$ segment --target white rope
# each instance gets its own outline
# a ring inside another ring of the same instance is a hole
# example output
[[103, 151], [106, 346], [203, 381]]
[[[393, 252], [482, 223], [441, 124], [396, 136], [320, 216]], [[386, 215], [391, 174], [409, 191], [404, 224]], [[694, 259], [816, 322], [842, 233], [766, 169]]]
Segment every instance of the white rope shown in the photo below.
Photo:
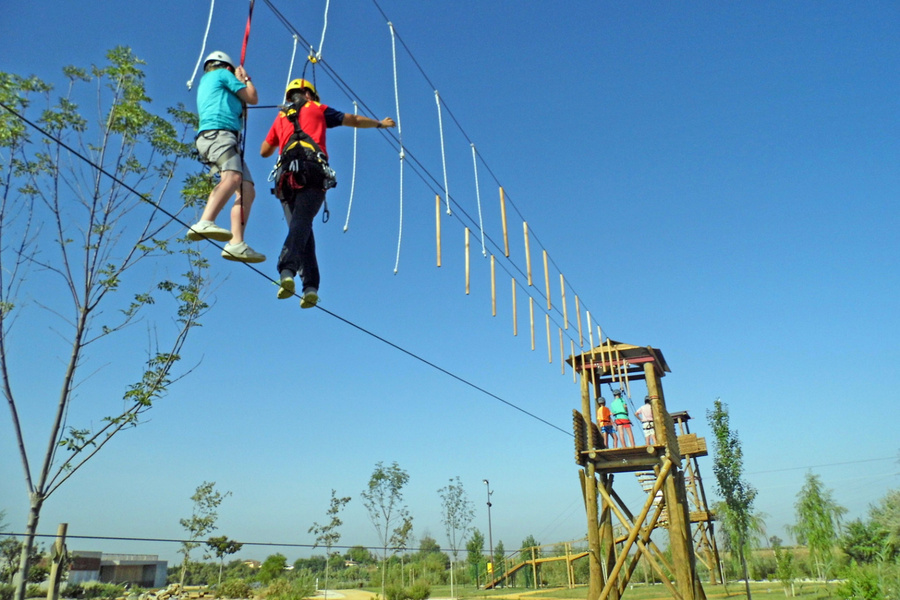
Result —
[[293, 47], [291, 59], [286, 82], [285, 86], [285, 90], [287, 90], [290, 84], [297, 48], [299, 36], [295, 34], [293, 36]]
[[315, 56], [317, 60], [320, 60], [322, 56], [322, 49], [324, 44], [325, 34], [327, 29], [328, 21], [328, 13], [330, 2], [330, 0], [326, 0], [323, 28], [320, 40], [319, 48]]
[[443, 131], [441, 103], [439, 93], [436, 89], [435, 91], [435, 95], [438, 111], [440, 137], [443, 172], [446, 209], [447, 215], [451, 215], [451, 212], [449, 200], [449, 189], [445, 153], [445, 148]]
[[[357, 137], [358, 129], [353, 127], [353, 160], [351, 184], [347, 215], [343, 231], [345, 232], [348, 230], [350, 217], [354, 195], [357, 160]], [[358, 105], [356, 101], [353, 101], [354, 111], [354, 115], [358, 115]]]
[[192, 89], [192, 85], [204, 56], [208, 36], [213, 15], [215, 0], [211, 0], [210, 9], [206, 29], [204, 35], [200, 54], [191, 77], [187, 82], [188, 91]]
[[483, 256], [487, 257], [487, 253], [486, 249], [482, 213], [480, 194], [480, 189], [478, 177], [477, 162], [477, 152], [474, 143], [471, 144], [475, 177], [476, 195], [477, 200], [482, 249]]
[[400, 205], [399, 228], [396, 259], [394, 269], [395, 275], [398, 271], [402, 236], [403, 218], [403, 176], [405, 153], [402, 141], [402, 130], [400, 112], [398, 82], [395, 36], [395, 31], [392, 23], [388, 21], [388, 25], [391, 31], [394, 82], [395, 102], [397, 119], [396, 120], [398, 133], [400, 168]]

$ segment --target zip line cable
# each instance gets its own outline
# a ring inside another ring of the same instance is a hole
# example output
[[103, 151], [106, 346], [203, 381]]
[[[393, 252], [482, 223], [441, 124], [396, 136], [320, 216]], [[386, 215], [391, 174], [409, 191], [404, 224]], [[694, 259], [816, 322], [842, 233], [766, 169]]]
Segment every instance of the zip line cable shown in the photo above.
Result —
[[[572, 438], [573, 434], [501, 397], [438, 365], [339, 315], [317, 305], [316, 307], [334, 318], [383, 343], [484, 394]], [[191, 227], [175, 215], [147, 196], [138, 191], [58, 138], [0, 100], [0, 106], [11, 114], [63, 148], [102, 174], [115, 182], [174, 221], [185, 227]], [[240, 263], [273, 284], [279, 284], [252, 264], [248, 263]], [[222, 250], [223, 246], [207, 238], [206, 241]], [[294, 297], [300, 298], [295, 292]]]

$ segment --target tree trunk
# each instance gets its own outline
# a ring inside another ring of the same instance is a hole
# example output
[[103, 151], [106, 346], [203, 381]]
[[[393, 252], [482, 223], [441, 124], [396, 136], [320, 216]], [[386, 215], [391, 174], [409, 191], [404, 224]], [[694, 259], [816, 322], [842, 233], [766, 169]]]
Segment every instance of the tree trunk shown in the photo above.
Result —
[[15, 600], [25, 600], [29, 566], [29, 558], [34, 545], [34, 541], [43, 502], [43, 498], [37, 494], [32, 494], [31, 503], [26, 529], [20, 556], [19, 567], [17, 574], [15, 596]]
[[751, 595], [749, 583], [749, 575], [743, 547], [743, 544], [739, 551], [740, 558], [742, 566], [744, 579], [745, 583], [745, 588], [748, 600], [751, 600]]

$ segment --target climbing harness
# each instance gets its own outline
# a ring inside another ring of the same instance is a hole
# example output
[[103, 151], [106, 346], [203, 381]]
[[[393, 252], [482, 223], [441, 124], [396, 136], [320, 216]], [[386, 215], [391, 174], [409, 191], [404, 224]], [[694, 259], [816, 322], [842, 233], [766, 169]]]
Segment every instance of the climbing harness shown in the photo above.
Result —
[[[293, 124], [294, 132], [288, 140], [269, 178], [275, 184], [272, 193], [280, 200], [284, 200], [289, 194], [309, 186], [321, 187], [323, 191], [335, 187], [337, 183], [335, 171], [329, 166], [326, 155], [312, 137], [303, 130], [299, 123], [299, 113], [306, 104], [292, 104], [283, 114]], [[327, 204], [323, 216], [328, 213]]]

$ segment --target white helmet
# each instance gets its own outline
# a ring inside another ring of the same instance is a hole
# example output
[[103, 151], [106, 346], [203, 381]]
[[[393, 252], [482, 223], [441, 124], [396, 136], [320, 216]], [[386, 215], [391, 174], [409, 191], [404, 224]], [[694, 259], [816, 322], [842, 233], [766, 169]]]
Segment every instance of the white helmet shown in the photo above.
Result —
[[204, 62], [204, 68], [210, 61], [216, 61], [226, 63], [234, 69], [234, 63], [228, 55], [221, 51], [214, 51], [207, 56]]

